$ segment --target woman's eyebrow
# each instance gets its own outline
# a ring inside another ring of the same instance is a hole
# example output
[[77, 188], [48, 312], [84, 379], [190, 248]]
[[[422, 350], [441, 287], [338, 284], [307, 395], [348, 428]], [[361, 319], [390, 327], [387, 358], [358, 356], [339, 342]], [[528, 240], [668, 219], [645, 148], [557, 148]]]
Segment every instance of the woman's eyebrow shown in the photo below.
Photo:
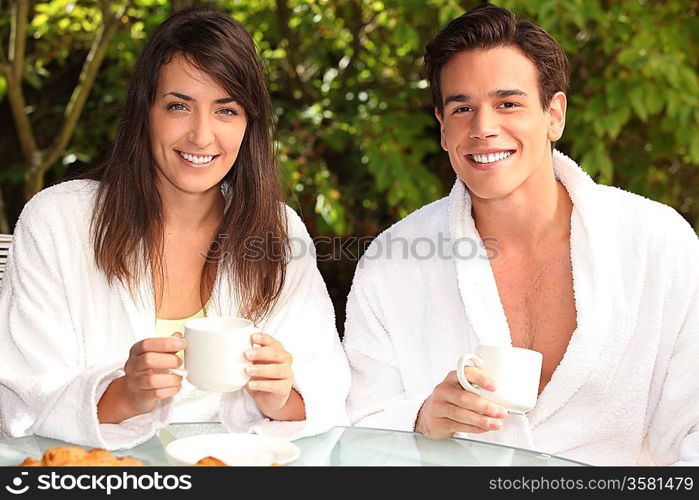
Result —
[[[194, 98], [182, 93], [176, 92], [168, 92], [162, 95], [164, 97], [168, 95], [172, 95], [178, 98], [188, 102], [197, 102]], [[235, 98], [228, 96], [230, 97], [225, 97], [217, 99], [213, 101], [216, 104], [225, 104], [236, 101]]]

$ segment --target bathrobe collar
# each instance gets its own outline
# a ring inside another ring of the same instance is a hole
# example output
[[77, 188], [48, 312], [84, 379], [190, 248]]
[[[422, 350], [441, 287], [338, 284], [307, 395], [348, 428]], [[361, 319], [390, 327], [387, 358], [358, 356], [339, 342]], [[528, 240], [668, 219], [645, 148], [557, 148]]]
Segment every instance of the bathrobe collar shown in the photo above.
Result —
[[[613, 301], [613, 256], [619, 255], [615, 246], [613, 215], [605, 211], [604, 200], [599, 198], [596, 184], [575, 162], [558, 151], [553, 152], [553, 163], [555, 175], [566, 188], [573, 203], [571, 219], [571, 253], [574, 295], [577, 317], [577, 327], [570, 340], [567, 350], [549, 382], [540, 395], [536, 407], [527, 415], [532, 429], [555, 413], [572, 397], [592, 372], [601, 349], [615, 322], [612, 311]], [[487, 241], [483, 242], [477, 230], [472, 214], [471, 196], [463, 183], [458, 178], [449, 195], [448, 214], [449, 231], [453, 240], [459, 244], [478, 248], [476, 255], [460, 252], [454, 256], [459, 291], [472, 329], [481, 344], [498, 345], [511, 345], [511, 335], [487, 253]]]

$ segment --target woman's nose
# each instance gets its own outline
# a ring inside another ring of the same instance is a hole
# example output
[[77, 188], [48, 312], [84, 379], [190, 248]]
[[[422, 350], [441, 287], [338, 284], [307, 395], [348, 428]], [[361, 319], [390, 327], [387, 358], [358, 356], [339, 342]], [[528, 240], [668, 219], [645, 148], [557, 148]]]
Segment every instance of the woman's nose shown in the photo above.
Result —
[[214, 137], [213, 128], [209, 118], [199, 115], [193, 118], [191, 127], [188, 138], [190, 142], [200, 149], [204, 149], [214, 141]]

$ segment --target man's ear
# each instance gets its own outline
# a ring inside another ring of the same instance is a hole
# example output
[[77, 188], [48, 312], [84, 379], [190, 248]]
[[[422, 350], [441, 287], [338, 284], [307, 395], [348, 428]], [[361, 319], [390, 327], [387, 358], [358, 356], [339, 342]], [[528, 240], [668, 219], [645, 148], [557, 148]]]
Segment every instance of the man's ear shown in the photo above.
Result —
[[445, 135], [445, 131], [443, 118], [441, 113], [438, 107], [435, 107], [434, 112], [436, 117], [440, 124], [440, 144], [444, 151], [448, 151], [447, 146]]
[[549, 141], [555, 142], [561, 138], [565, 125], [565, 118], [567, 106], [567, 99], [565, 93], [558, 91], [551, 99], [548, 110], [549, 116], [549, 124], [547, 137]]

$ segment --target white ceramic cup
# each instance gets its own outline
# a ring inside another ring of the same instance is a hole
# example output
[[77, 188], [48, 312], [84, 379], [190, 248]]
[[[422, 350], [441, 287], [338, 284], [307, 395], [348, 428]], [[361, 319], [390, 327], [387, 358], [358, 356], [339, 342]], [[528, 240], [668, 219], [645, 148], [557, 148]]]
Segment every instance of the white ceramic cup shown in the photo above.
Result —
[[244, 357], [244, 352], [252, 346], [251, 335], [260, 331], [251, 320], [235, 317], [205, 317], [187, 321], [184, 326], [184, 337], [187, 343], [184, 353], [184, 368], [170, 371], [186, 377], [189, 382], [204, 391], [217, 392], [229, 392], [241, 389], [250, 380], [244, 369], [252, 363]]
[[[460, 384], [464, 389], [502, 406], [510, 412], [523, 414], [533, 409], [537, 401], [543, 356], [540, 352], [522, 348], [503, 346], [478, 345], [473, 353], [464, 355], [459, 359], [456, 372]], [[488, 377], [494, 380], [496, 387], [496, 391], [492, 392], [470, 383], [466, 378], [464, 371], [469, 362], [482, 369]]]

